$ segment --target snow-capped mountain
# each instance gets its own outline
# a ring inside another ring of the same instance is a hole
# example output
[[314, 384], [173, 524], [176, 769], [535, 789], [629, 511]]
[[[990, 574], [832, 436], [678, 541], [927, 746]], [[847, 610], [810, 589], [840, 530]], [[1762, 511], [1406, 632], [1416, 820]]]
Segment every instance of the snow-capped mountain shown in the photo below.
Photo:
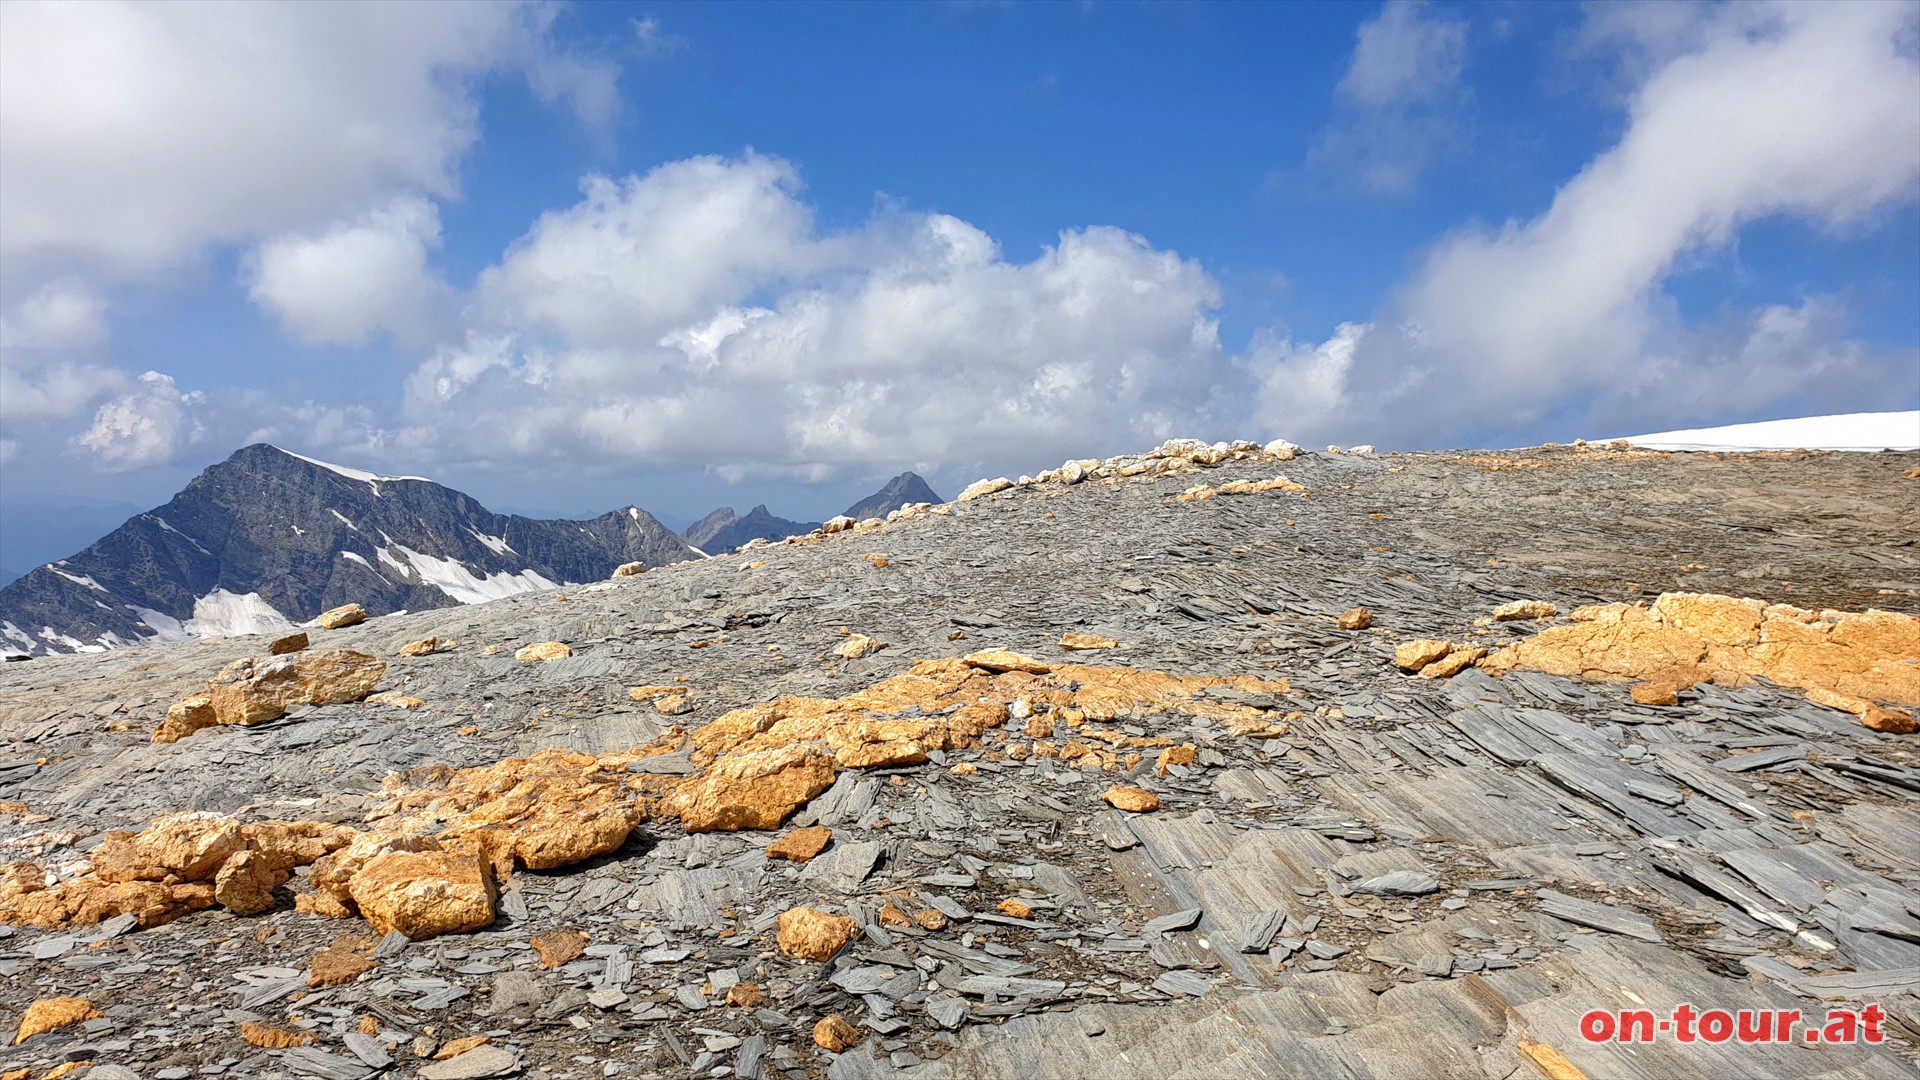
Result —
[[372, 614], [452, 606], [605, 578], [620, 564], [636, 561], [653, 566], [699, 557], [680, 538], [638, 507], [626, 507], [590, 520], [540, 520], [492, 513], [468, 496], [423, 478], [386, 476], [318, 461], [259, 443], [204, 471], [166, 505], [135, 516], [80, 553], [36, 568], [0, 592], [0, 650], [34, 654], [102, 649], [159, 640], [273, 631], [313, 619], [328, 608], [355, 601]]

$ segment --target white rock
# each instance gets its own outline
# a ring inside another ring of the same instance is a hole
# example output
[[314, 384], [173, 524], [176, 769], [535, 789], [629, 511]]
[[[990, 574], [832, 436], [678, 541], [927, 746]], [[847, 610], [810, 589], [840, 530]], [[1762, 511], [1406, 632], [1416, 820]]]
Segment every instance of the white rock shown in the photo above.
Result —
[[840, 532], [853, 527], [856, 523], [854, 519], [845, 515], [840, 515], [831, 519], [823, 525], [822, 531], [829, 534]]

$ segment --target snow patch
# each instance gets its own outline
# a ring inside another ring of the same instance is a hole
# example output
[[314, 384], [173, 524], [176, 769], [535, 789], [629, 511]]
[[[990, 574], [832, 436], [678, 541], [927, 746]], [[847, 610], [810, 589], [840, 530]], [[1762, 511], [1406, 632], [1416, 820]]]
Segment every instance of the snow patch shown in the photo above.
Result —
[[329, 508], [328, 512], [341, 522], [354, 531], [358, 531], [357, 526], [350, 520], [336, 510]]
[[54, 573], [72, 582], [105, 593], [106, 589], [89, 576], [72, 574], [58, 569], [49, 563], [48, 568]]
[[148, 513], [143, 516], [154, 522], [164, 530], [179, 535], [203, 553], [212, 556], [211, 552], [192, 538], [174, 527], [156, 514]]
[[48, 643], [62, 646], [74, 652], [87, 653], [106, 652], [106, 646], [98, 644], [86, 644], [73, 637], [59, 633], [49, 626], [43, 626], [39, 634], [42, 640]]
[[379, 559], [405, 572], [410, 568], [420, 581], [436, 586], [460, 603], [476, 603], [500, 599], [530, 591], [556, 589], [561, 586], [530, 569], [514, 574], [504, 572], [478, 577], [466, 566], [456, 560], [436, 558], [395, 543], [392, 547], [407, 561], [404, 565], [385, 547], [378, 549]]
[[1920, 449], [1920, 411], [1870, 412], [1776, 420], [1708, 428], [1679, 430], [1626, 437], [1626, 441], [1638, 447], [1657, 450], [1739, 452], [1798, 449], [1865, 452]]
[[393, 476], [378, 474], [367, 471], [329, 463], [294, 453], [278, 447], [273, 448], [287, 455], [320, 467], [351, 479], [367, 483], [372, 485], [377, 496], [379, 482], [410, 481], [433, 482], [427, 478], [415, 476]]
[[256, 593], [236, 594], [221, 588], [195, 600], [193, 616], [182, 624], [184, 630], [191, 635], [203, 637], [218, 637], [277, 632], [289, 629], [294, 624]]
[[18, 642], [23, 646], [30, 648], [33, 644], [32, 638], [26, 633], [9, 621], [0, 624], [0, 636]]
[[470, 533], [481, 543], [497, 555], [519, 554], [505, 541], [504, 537], [497, 537], [481, 534], [476, 530], [469, 528]]
[[145, 625], [154, 631], [154, 639], [169, 642], [179, 642], [191, 640], [193, 636], [182, 625], [180, 621], [159, 611], [135, 605], [125, 605], [128, 609], [134, 611]]

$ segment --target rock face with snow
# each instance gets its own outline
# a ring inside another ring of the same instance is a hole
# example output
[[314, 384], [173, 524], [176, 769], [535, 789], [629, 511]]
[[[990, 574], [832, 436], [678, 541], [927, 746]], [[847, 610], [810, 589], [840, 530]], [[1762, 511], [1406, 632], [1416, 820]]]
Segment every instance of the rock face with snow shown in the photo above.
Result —
[[630, 506], [586, 521], [540, 520], [492, 513], [465, 494], [421, 478], [388, 477], [319, 462], [259, 443], [204, 471], [166, 505], [133, 518], [82, 552], [32, 571], [0, 592], [0, 650], [36, 654], [116, 647], [150, 641], [280, 630], [351, 602], [374, 614], [447, 607], [575, 582], [602, 581], [623, 562], [662, 565], [696, 556], [681, 539], [642, 510]]

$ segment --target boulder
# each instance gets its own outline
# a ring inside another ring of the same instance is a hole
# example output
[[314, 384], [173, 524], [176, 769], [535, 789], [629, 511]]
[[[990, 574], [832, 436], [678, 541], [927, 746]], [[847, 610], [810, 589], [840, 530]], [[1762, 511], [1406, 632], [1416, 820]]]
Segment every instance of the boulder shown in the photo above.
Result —
[[248, 915], [270, 910], [275, 906], [273, 891], [287, 881], [291, 875], [289, 870], [276, 868], [269, 859], [253, 851], [241, 851], [227, 858], [214, 877], [214, 899], [220, 905], [237, 914]]
[[397, 930], [413, 940], [480, 929], [493, 923], [497, 896], [491, 866], [477, 854], [442, 851], [401, 852], [378, 855], [353, 875], [348, 888], [357, 908], [376, 932], [384, 934]]
[[1452, 642], [1436, 639], [1422, 639], [1403, 644], [1397, 647], [1395, 653], [1395, 665], [1404, 671], [1418, 671], [1446, 657], [1453, 649]]
[[1419, 673], [1422, 678], [1449, 678], [1475, 663], [1487, 655], [1488, 649], [1482, 646], [1470, 646], [1456, 645], [1442, 658], [1421, 668]]
[[1492, 619], [1497, 622], [1503, 621], [1536, 620], [1551, 618], [1557, 614], [1557, 606], [1550, 602], [1535, 600], [1518, 600], [1499, 606], [1492, 614]]
[[271, 655], [282, 655], [299, 651], [305, 649], [309, 643], [309, 636], [305, 631], [300, 631], [277, 638], [269, 643], [268, 650]]
[[322, 613], [317, 619], [317, 623], [321, 628], [330, 630], [348, 627], [364, 622], [368, 617], [366, 612], [358, 603], [349, 603]]
[[627, 577], [638, 576], [644, 573], [647, 569], [644, 563], [635, 561], [622, 564], [615, 569], [611, 576], [616, 579]]
[[1374, 617], [1372, 612], [1368, 609], [1362, 607], [1348, 610], [1338, 618], [1337, 625], [1340, 629], [1349, 630], [1363, 630], [1372, 626]]
[[779, 915], [776, 942], [781, 952], [801, 959], [824, 961], [835, 955], [846, 943], [859, 935], [859, 926], [853, 919], [831, 914], [807, 907], [796, 907]]
[[679, 817], [686, 832], [729, 831], [778, 828], [790, 815], [834, 783], [836, 772], [834, 758], [815, 744], [804, 743], [724, 756], [705, 774], [679, 787], [663, 806], [663, 814]]
[[829, 534], [842, 532], [853, 528], [857, 524], [855, 519], [845, 515], [838, 515], [824, 523], [822, 531]]
[[427, 637], [404, 645], [400, 650], [400, 655], [404, 657], [417, 657], [432, 654], [439, 645], [437, 637]]
[[1014, 486], [1013, 481], [1005, 476], [996, 478], [980, 480], [966, 487], [953, 501], [964, 502], [1004, 491]]
[[355, 701], [365, 697], [385, 674], [386, 663], [366, 653], [345, 649], [303, 651], [263, 661], [248, 657], [225, 666], [208, 684], [208, 691], [177, 701], [153, 735], [154, 742], [173, 742], [199, 729], [216, 724], [256, 724], [279, 717], [293, 704], [324, 704]]

